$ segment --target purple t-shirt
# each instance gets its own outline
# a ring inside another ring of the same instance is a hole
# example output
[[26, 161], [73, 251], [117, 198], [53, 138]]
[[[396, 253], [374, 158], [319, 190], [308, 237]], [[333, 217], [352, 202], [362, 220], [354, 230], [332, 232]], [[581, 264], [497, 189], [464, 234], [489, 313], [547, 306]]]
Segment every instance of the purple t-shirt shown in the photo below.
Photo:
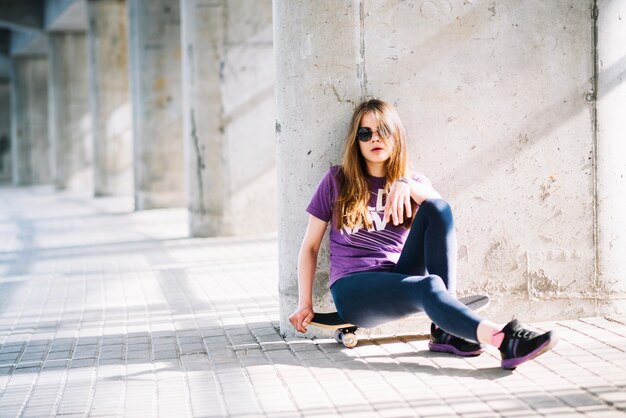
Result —
[[[384, 207], [386, 202], [385, 179], [381, 177], [369, 177], [370, 183], [371, 196], [368, 206], [373, 225], [370, 230], [358, 227], [352, 228], [344, 226], [341, 230], [337, 230], [333, 210], [333, 205], [339, 193], [339, 187], [336, 177], [341, 170], [340, 166], [332, 166], [324, 176], [306, 209], [308, 213], [326, 222], [330, 222], [330, 273], [329, 286], [342, 277], [352, 273], [364, 271], [391, 271], [398, 260], [409, 230], [401, 226], [394, 226], [392, 222], [386, 223], [384, 219]], [[418, 173], [413, 173], [411, 177], [416, 181], [430, 185], [430, 181], [424, 176]]]

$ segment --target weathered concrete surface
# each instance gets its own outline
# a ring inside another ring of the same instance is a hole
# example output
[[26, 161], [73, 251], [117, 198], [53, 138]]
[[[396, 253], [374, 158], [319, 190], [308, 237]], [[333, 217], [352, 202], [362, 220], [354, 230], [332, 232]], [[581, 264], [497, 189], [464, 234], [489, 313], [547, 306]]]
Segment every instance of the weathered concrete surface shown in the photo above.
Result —
[[617, 1], [602, 0], [597, 2], [598, 12], [597, 30], [598, 34], [597, 49], [598, 75], [597, 92], [598, 96], [597, 107], [597, 188], [598, 232], [598, 285], [600, 296], [605, 301], [601, 304], [602, 312], [610, 313], [626, 313], [626, 262], [624, 258], [626, 251], [626, 218], [623, 213], [626, 206], [626, 142], [624, 138], [626, 130], [626, 120], [623, 113], [626, 108], [626, 46], [623, 41], [626, 37], [626, 3]]
[[181, 111], [182, 101], [180, 21], [179, 2], [166, 0], [151, 1], [143, 0], [128, 0], [129, 9], [131, 77], [134, 132], [135, 205], [138, 210], [156, 208], [184, 206], [185, 202], [184, 181], [184, 156]]
[[[367, 93], [385, 96], [398, 105], [410, 135], [414, 165], [431, 177], [433, 182], [454, 207], [459, 235], [459, 291], [466, 293], [488, 292], [495, 300], [489, 315], [505, 320], [515, 313], [525, 320], [574, 317], [594, 313], [598, 302], [595, 278], [592, 96], [593, 56], [591, 1], [577, 2], [575, 6], [564, 2], [532, 3], [517, 1], [503, 3], [454, 1], [427, 3], [413, 9], [406, 3], [377, 8], [369, 7], [364, 18], [364, 28], [378, 28], [364, 33]], [[409, 38], [406, 31], [388, 32], [385, 25], [391, 22], [414, 32]]]
[[[521, 319], [570, 318], [596, 313], [600, 296], [595, 273], [594, 221], [593, 42], [592, 0], [572, 4], [564, 2], [419, 1], [369, 1], [345, 3], [340, 8], [328, 1], [297, 5], [287, 1], [275, 2], [278, 122], [279, 188], [283, 197], [280, 204], [281, 328], [292, 333], [285, 319], [297, 302], [296, 260], [306, 218], [304, 208], [327, 166], [339, 163], [344, 131], [354, 105], [364, 97], [381, 97], [396, 104], [409, 132], [412, 167], [426, 174], [455, 210], [459, 239], [459, 293], [488, 292], [494, 301], [487, 316], [504, 321], [516, 313]], [[323, 284], [315, 289], [315, 302], [323, 309], [331, 306]], [[320, 278], [327, 272], [324, 262]]]
[[89, 83], [94, 145], [94, 192], [96, 196], [129, 195], [133, 193], [133, 166], [132, 113], [130, 99], [127, 39], [128, 35], [128, 19], [125, 1], [87, 1], [88, 25]]
[[10, 92], [10, 84], [8, 80], [0, 80], [0, 180], [5, 181], [10, 180], [12, 175], [11, 168], [11, 145], [10, 147], [11, 129]]
[[274, 62], [272, 54], [272, 29], [271, 2], [267, 0], [252, 3], [241, 0], [215, 1], [194, 0], [181, 3], [183, 43], [184, 134], [186, 145], [186, 158], [188, 201], [191, 233], [196, 236], [210, 236], [255, 233], [274, 230], [276, 226], [276, 203], [274, 125], [275, 118], [274, 87]]
[[12, 180], [14, 185], [24, 185], [48, 183], [52, 181], [51, 170], [51, 156], [50, 143], [48, 135], [48, 61], [45, 57], [35, 56], [31, 57], [14, 57], [12, 61], [11, 76], [11, 132]]
[[53, 145], [54, 165], [54, 183], [58, 189], [87, 190], [91, 191], [93, 187], [93, 151], [92, 122], [90, 113], [87, 62], [87, 43], [85, 34], [79, 32], [49, 33], [49, 58], [50, 62], [49, 75], [50, 94], [49, 98], [50, 120], [50, 137]]
[[[305, 208], [320, 179], [330, 166], [338, 163], [349, 118], [356, 103], [360, 101], [362, 92], [360, 75], [362, 62], [359, 58], [360, 44], [360, 11], [357, 3], [343, 2], [340, 8], [332, 1], [299, 3], [278, 0], [274, 4], [274, 38], [276, 62], [277, 140], [277, 161], [279, 200], [279, 286], [282, 332], [294, 334], [286, 316], [296, 307], [298, 291], [296, 274], [298, 252], [308, 217]], [[320, 252], [314, 292], [314, 304], [321, 310], [332, 310], [332, 299], [327, 291], [328, 271], [328, 256], [327, 237]]]

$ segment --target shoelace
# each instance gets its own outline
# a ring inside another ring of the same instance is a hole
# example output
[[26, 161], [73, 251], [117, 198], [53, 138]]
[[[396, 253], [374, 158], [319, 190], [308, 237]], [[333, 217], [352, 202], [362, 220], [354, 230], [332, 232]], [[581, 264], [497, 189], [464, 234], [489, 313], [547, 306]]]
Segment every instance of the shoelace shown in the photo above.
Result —
[[513, 332], [512, 336], [517, 338], [530, 339], [531, 339], [539, 335], [538, 333], [522, 328], [519, 329]]

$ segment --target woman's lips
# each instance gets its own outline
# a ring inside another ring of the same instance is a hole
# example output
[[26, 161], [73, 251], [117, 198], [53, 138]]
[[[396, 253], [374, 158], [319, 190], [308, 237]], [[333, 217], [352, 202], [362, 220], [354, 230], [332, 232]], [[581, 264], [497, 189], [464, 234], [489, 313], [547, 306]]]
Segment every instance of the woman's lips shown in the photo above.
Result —
[[378, 148], [374, 148], [370, 151], [373, 152], [377, 152], [384, 151], [384, 148], [382, 148], [376, 147]]

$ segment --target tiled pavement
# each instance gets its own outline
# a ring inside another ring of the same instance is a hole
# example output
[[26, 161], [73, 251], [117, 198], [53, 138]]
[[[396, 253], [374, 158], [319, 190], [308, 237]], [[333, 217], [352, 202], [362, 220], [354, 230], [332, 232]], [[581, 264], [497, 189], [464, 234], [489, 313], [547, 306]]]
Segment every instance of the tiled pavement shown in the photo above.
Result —
[[0, 186], [0, 417], [27, 416], [251, 416], [291, 417], [296, 416], [425, 416], [429, 417], [554, 416], [585, 416], [606, 418], [626, 415], [626, 327], [624, 318], [590, 318], [533, 325], [558, 330], [563, 338], [555, 350], [511, 372], [500, 370], [496, 351], [470, 360], [429, 352], [422, 337], [364, 339], [351, 351], [330, 340], [284, 339], [278, 334], [277, 256], [276, 239], [273, 235], [242, 238], [187, 239], [184, 210], [162, 210], [133, 213], [129, 199], [96, 199], [55, 192], [46, 187], [16, 189]]

